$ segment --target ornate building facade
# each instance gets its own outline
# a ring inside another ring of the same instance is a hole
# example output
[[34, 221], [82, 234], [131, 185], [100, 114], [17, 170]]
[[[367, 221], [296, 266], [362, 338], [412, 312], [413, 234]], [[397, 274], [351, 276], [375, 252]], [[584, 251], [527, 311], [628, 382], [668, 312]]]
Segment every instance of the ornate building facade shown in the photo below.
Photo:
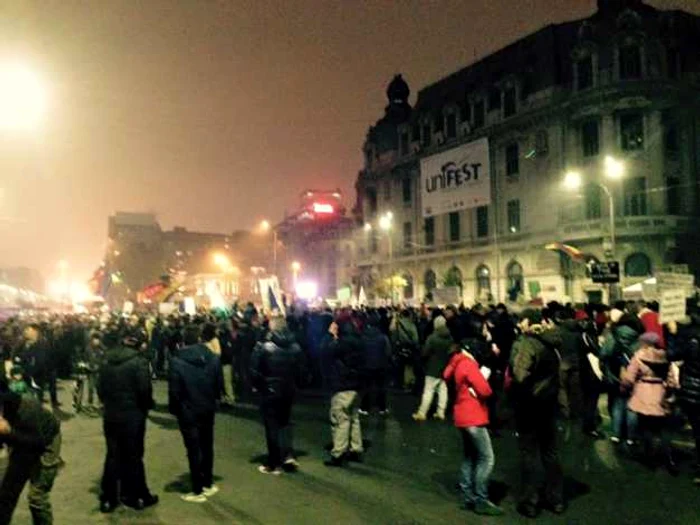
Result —
[[[697, 51], [700, 17], [679, 11], [659, 11], [638, 0], [598, 0], [598, 10], [589, 18], [548, 26], [421, 90], [413, 107], [409, 103], [409, 87], [399, 75], [388, 86], [386, 114], [369, 130], [364, 146], [365, 164], [357, 179], [357, 209], [364, 223], [340, 249], [346, 253], [338, 273], [371, 291], [384, 276], [402, 275], [401, 300], [421, 301], [443, 286], [457, 287], [466, 304], [485, 299], [501, 301], [515, 295], [546, 300], [568, 298], [575, 301], [607, 299], [604, 287], [591, 282], [585, 266], [544, 247], [552, 241], [571, 245], [601, 260], [620, 260], [623, 285], [632, 284], [674, 264], [700, 272], [698, 217], [700, 198], [700, 59]], [[426, 195], [421, 169], [429, 158], [484, 140], [488, 139], [488, 204], [473, 206], [462, 201], [449, 213], [435, 213], [423, 205]], [[376, 227], [385, 216], [384, 228]]]

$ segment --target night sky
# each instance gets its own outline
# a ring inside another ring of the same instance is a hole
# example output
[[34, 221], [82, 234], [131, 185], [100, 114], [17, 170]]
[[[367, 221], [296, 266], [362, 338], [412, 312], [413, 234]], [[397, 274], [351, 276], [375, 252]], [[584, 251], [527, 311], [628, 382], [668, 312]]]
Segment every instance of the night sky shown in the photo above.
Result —
[[[107, 216], [117, 211], [155, 211], [163, 228], [181, 224], [192, 230], [224, 232], [252, 226], [263, 218], [278, 220], [296, 205], [302, 188], [341, 188], [349, 207], [354, 199], [353, 183], [362, 164], [361, 147], [368, 127], [384, 113], [386, 85], [395, 73], [402, 72], [412, 89], [411, 102], [422, 87], [547, 24], [583, 17], [595, 11], [595, 0], [456, 0], [452, 1], [404, 0], [345, 1], [317, 0], [271, 1], [99, 0], [4, 0], [0, 9], [0, 58], [22, 58], [42, 75], [51, 99], [45, 123], [39, 130], [0, 135], [0, 266], [23, 265], [39, 268], [48, 279], [55, 273], [58, 259], [69, 259], [74, 277], [86, 278], [100, 262], [107, 233]], [[700, 11], [699, 0], [651, 0], [652, 6]]]

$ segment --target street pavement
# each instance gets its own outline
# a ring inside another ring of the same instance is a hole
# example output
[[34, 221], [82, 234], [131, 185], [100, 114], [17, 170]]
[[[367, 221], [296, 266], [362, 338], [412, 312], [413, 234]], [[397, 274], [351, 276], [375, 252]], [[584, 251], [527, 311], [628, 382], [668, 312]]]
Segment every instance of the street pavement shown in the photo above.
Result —
[[[61, 384], [64, 469], [59, 474], [52, 495], [56, 525], [109, 523], [187, 525], [230, 524], [358, 524], [527, 523], [515, 510], [518, 481], [517, 445], [512, 430], [495, 439], [496, 466], [492, 479], [493, 496], [503, 507], [507, 515], [497, 518], [482, 518], [460, 508], [457, 484], [462, 451], [460, 436], [451, 424], [433, 421], [417, 424], [409, 418], [416, 399], [401, 394], [391, 397], [392, 415], [386, 418], [375, 416], [363, 419], [365, 439], [369, 445], [364, 464], [353, 464], [347, 469], [327, 468], [322, 463], [330, 439], [326, 402], [321, 396], [303, 396], [293, 410], [295, 447], [299, 452], [300, 472], [277, 477], [258, 473], [257, 467], [265, 450], [263, 429], [255, 406], [247, 405], [216, 415], [215, 472], [221, 491], [204, 504], [184, 503], [178, 496], [188, 488], [187, 459], [175, 419], [166, 412], [166, 383], [155, 382], [155, 394], [159, 409], [151, 413], [148, 424], [145, 463], [150, 489], [161, 497], [159, 505], [141, 512], [121, 507], [112, 515], [101, 515], [98, 509], [99, 484], [104, 453], [100, 419], [70, 413], [70, 381]], [[562, 433], [562, 455], [570, 508], [560, 517], [543, 511], [538, 523], [594, 524], [638, 524], [642, 523], [687, 524], [700, 523], [697, 499], [700, 489], [690, 483], [690, 456], [687, 451], [681, 476], [673, 478], [663, 470], [652, 471], [617, 453], [607, 440], [591, 441], [572, 431], [567, 439]], [[25, 489], [12, 523], [22, 525], [31, 523]]]

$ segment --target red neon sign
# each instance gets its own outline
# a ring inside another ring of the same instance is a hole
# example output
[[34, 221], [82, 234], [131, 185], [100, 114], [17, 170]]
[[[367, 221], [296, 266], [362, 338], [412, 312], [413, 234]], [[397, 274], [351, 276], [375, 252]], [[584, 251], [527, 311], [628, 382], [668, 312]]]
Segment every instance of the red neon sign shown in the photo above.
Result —
[[321, 214], [330, 214], [334, 213], [334, 209], [332, 205], [331, 204], [321, 203], [315, 203], [317, 202], [313, 203], [313, 209], [314, 213]]

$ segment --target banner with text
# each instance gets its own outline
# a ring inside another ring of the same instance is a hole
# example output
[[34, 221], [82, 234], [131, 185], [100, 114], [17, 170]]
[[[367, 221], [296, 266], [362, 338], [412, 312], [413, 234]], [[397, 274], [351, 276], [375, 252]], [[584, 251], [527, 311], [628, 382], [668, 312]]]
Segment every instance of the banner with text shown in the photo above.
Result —
[[491, 200], [489, 148], [488, 138], [483, 138], [421, 160], [421, 195], [423, 216], [427, 217], [482, 206], [489, 205]]

